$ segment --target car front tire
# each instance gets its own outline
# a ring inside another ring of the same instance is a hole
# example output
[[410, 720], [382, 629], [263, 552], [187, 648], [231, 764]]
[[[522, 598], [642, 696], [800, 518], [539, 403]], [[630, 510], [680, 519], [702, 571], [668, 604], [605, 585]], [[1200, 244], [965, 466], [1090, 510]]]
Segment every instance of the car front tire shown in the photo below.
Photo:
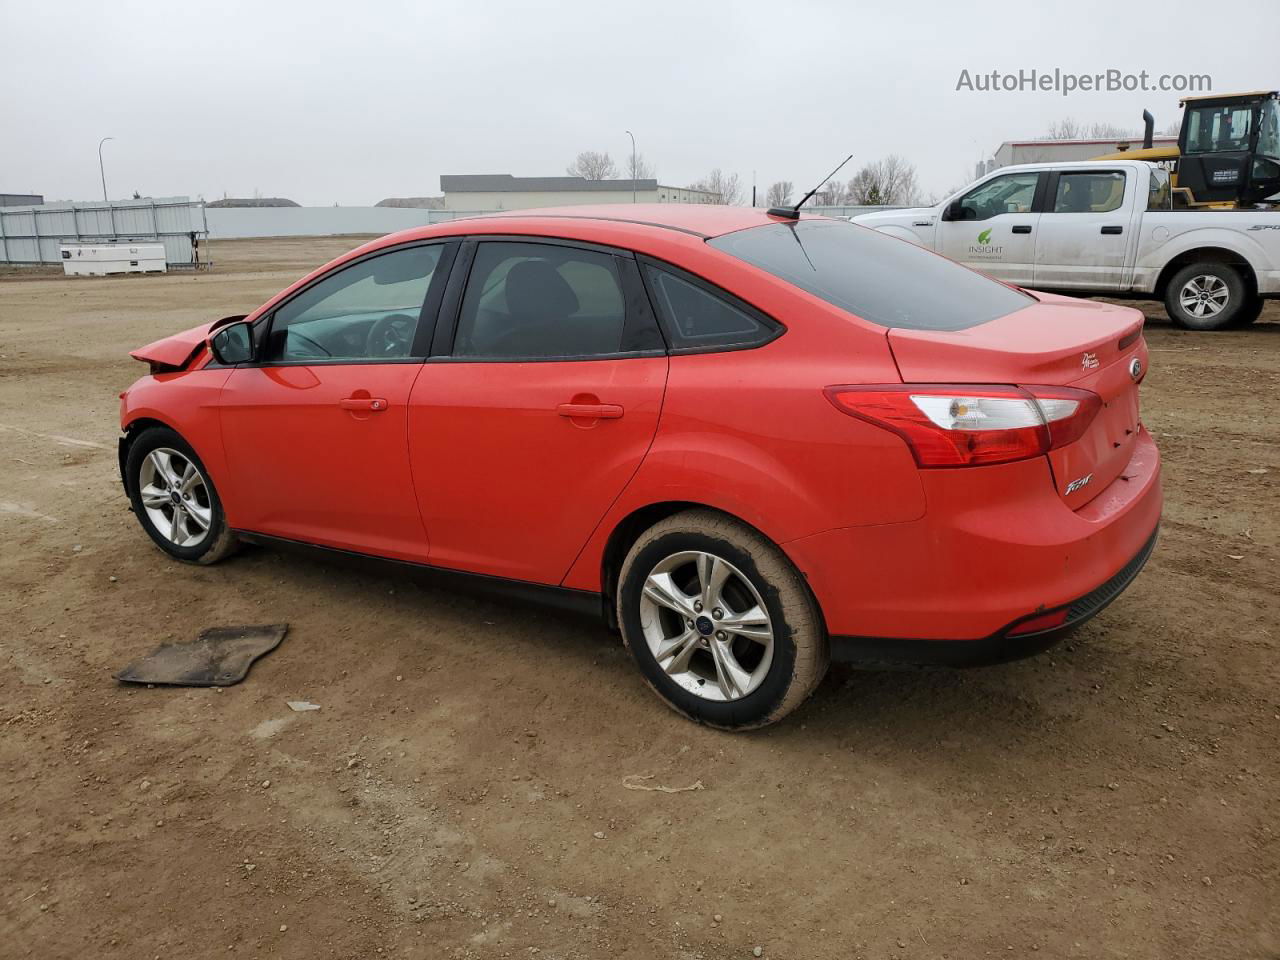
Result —
[[219, 561], [235, 550], [239, 540], [228, 527], [219, 497], [207, 470], [191, 446], [175, 431], [161, 427], [152, 427], [144, 430], [130, 445], [125, 468], [128, 490], [133, 512], [154, 543], [170, 556], [185, 562], [207, 565]]
[[829, 647], [820, 612], [804, 580], [781, 551], [757, 531], [725, 515], [711, 510], [688, 510], [661, 521], [642, 534], [627, 553], [619, 578], [617, 613], [624, 641], [649, 685], [673, 709], [692, 720], [725, 729], [751, 729], [777, 722], [805, 701], [825, 675], [829, 661]]

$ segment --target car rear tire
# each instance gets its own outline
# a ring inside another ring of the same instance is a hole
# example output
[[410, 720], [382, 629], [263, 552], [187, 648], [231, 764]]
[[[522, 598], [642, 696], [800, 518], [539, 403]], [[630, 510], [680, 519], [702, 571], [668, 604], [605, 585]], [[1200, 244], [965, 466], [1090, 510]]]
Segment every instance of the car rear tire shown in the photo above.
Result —
[[1215, 262], [1202, 262], [1184, 267], [1171, 278], [1165, 293], [1165, 304], [1167, 312], [1174, 324], [1185, 329], [1201, 331], [1214, 331], [1230, 328], [1250, 305], [1250, 298], [1246, 283], [1237, 270], [1228, 264]]
[[816, 689], [829, 664], [829, 645], [820, 612], [804, 580], [779, 549], [751, 527], [713, 510], [688, 510], [658, 522], [639, 537], [628, 552], [621, 569], [616, 612], [624, 640], [649, 686], [673, 709], [692, 720], [725, 729], [752, 729], [776, 722], [796, 708]]
[[214, 563], [233, 553], [239, 540], [227, 526], [221, 503], [207, 470], [191, 446], [175, 431], [159, 426], [144, 430], [130, 445], [125, 468], [129, 495], [133, 511], [143, 528], [160, 549], [180, 561], [205, 565]]

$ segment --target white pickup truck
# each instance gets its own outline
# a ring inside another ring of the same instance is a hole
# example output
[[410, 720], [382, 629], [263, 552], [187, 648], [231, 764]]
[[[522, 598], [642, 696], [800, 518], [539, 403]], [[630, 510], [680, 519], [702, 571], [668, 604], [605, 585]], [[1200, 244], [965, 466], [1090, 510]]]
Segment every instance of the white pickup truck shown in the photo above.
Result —
[[1280, 210], [1172, 210], [1168, 174], [1149, 162], [1133, 160], [1027, 164], [1000, 168], [934, 207], [879, 212], [853, 217], [853, 222], [924, 246], [999, 279], [1023, 287], [1092, 295], [1152, 297], [1163, 300], [1170, 318], [1179, 326], [1202, 331], [1250, 324], [1261, 312], [1264, 298], [1280, 298]]

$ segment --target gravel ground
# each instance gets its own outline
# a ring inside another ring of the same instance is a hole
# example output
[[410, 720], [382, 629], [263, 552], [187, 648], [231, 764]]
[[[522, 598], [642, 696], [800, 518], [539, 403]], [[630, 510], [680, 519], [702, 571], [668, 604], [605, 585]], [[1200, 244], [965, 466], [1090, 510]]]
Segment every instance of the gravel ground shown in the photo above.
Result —
[[[53, 272], [5, 271], [0, 289], [0, 957], [703, 957], [845, 958], [990, 957], [1280, 958], [1280, 701], [1277, 513], [1280, 304], [1251, 330], [1209, 336], [1172, 330], [1157, 304], [1146, 304], [1153, 367], [1144, 388], [1144, 417], [1166, 457], [1164, 535], [1145, 573], [1119, 601], [1065, 644], [1036, 659], [980, 670], [867, 673], [838, 669], [787, 723], [750, 735], [726, 735], [685, 723], [651, 697], [616, 640], [598, 624], [535, 608], [448, 593], [401, 577], [346, 569], [322, 559], [253, 548], [212, 569], [175, 565], [153, 547], [128, 512], [115, 467], [116, 395], [143, 371], [126, 350], [209, 318], [244, 311], [357, 238], [215, 242], [213, 274], [67, 280]], [[208, 625], [289, 621], [290, 636], [237, 687], [215, 690], [123, 688], [111, 673], [164, 639], [189, 638]], [[626, 784], [704, 787], [674, 794], [627, 788]], [[291, 713], [295, 698], [320, 703], [318, 712]]]

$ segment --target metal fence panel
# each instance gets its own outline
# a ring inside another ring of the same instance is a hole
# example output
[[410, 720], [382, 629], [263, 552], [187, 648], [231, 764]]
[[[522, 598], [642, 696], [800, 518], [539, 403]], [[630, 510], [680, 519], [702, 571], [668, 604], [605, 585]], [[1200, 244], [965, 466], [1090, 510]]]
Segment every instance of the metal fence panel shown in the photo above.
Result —
[[0, 207], [0, 263], [26, 264], [61, 263], [60, 246], [66, 243], [146, 240], [163, 242], [170, 267], [193, 264], [191, 233], [203, 238], [208, 232], [202, 203], [179, 197], [91, 203], [60, 203], [21, 207]]

